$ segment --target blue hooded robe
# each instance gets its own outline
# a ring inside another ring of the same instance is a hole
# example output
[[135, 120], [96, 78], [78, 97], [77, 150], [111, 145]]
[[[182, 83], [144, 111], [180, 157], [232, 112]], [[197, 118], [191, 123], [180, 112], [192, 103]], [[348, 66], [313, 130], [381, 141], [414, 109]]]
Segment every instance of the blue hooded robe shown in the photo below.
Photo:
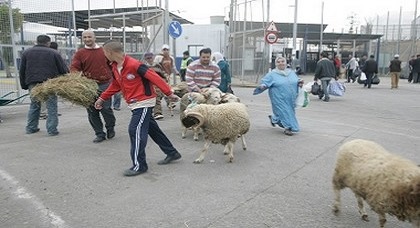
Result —
[[[284, 127], [285, 129], [289, 129], [293, 132], [299, 132], [299, 126], [298, 122], [296, 118], [295, 107], [295, 103], [298, 93], [298, 85], [299, 79], [295, 72], [289, 69], [282, 70], [274, 69], [265, 75], [261, 80], [260, 86], [264, 86], [268, 89], [269, 97], [271, 102], [273, 114], [272, 117], [272, 123], [277, 124]], [[257, 88], [254, 92], [254, 94], [258, 94], [264, 91]]]

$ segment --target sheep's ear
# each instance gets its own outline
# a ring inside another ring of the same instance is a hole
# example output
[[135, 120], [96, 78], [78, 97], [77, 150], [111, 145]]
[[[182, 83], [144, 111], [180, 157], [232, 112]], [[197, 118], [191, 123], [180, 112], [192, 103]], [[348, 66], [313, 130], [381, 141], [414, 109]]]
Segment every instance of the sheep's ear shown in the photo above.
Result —
[[[197, 112], [190, 112], [186, 114], [186, 117], [182, 120], [182, 121], [185, 127], [189, 128], [190, 127], [201, 127], [204, 123], [204, 118], [202, 114]], [[186, 119], [185, 122], [184, 124], [184, 120], [185, 119]], [[188, 125], [190, 126], [187, 126]]]

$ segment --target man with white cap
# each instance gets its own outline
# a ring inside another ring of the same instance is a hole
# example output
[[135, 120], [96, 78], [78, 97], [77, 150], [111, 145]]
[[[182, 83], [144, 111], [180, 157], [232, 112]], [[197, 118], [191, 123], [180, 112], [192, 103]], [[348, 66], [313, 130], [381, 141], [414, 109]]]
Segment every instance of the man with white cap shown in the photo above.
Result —
[[391, 79], [391, 89], [397, 89], [398, 87], [399, 78], [401, 70], [401, 61], [399, 60], [399, 56], [397, 53], [394, 57], [394, 59], [390, 61], [389, 67]]
[[[162, 47], [162, 51], [161, 53], [156, 55], [154, 59], [154, 64], [159, 64], [167, 76], [166, 80], [169, 85], [170, 79], [170, 77], [172, 73], [179, 75], [179, 73], [175, 66], [175, 62], [174, 58], [170, 55], [169, 49], [169, 45], [165, 44]], [[164, 96], [160, 91], [156, 91], [158, 95], [156, 99], [156, 104], [153, 111], [154, 111], [154, 118], [157, 120], [164, 118], [162, 111], [161, 100]], [[173, 104], [169, 102], [169, 101], [165, 99], [167, 103], [168, 107]], [[169, 108], [173, 108], [175, 107], [171, 107]]]

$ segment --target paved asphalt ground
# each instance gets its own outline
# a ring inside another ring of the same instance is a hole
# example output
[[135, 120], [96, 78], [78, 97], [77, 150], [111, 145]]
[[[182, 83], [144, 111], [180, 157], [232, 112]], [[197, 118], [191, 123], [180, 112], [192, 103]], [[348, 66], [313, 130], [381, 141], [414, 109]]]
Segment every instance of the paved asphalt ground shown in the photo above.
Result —
[[[60, 102], [59, 135], [54, 137], [46, 136], [45, 120], [40, 120], [41, 132], [27, 136], [24, 130], [28, 105], [2, 106], [0, 110], [4, 122], [0, 124], [0, 228], [84, 227], [199, 228], [203, 227], [214, 228], [237, 227], [241, 228], [350, 227], [367, 228], [379, 226], [377, 215], [368, 208], [369, 222], [364, 222], [359, 217], [355, 196], [347, 189], [342, 192], [342, 213], [336, 217], [331, 211], [333, 196], [331, 181], [337, 148], [348, 140], [362, 138], [376, 141], [389, 150], [420, 164], [420, 84], [409, 84], [403, 79], [398, 90], [390, 90], [390, 78], [382, 78], [381, 84], [369, 90], [356, 83], [347, 84], [347, 91], [344, 97], [332, 97], [328, 104], [311, 95], [310, 107], [296, 110], [301, 127], [301, 132], [291, 137], [283, 135], [282, 129], [271, 127], [266, 116], [272, 113], [267, 93], [256, 96], [252, 95], [253, 88], [234, 86], [234, 91], [248, 107], [251, 118], [251, 130], [246, 136], [248, 147], [247, 151], [242, 151], [239, 140], [236, 145], [234, 162], [228, 164], [221, 145], [211, 145], [209, 153], [202, 164], [192, 164], [203, 146], [203, 140], [193, 141], [191, 131], [186, 139], [181, 139], [178, 108], [172, 118], [166, 109], [165, 118], [158, 123], [183, 156], [181, 160], [165, 166], [155, 164], [165, 156], [151, 139], [148, 143], [147, 156], [149, 171], [145, 174], [134, 177], [124, 177], [121, 172], [130, 166], [127, 126], [131, 112], [126, 108], [116, 113], [117, 120], [116, 137], [99, 144], [92, 143], [94, 135], [89, 125], [85, 109], [66, 102]], [[389, 215], [386, 227], [411, 227], [408, 223], [399, 221]], [[312, 76], [304, 76], [306, 82], [311, 80]]]

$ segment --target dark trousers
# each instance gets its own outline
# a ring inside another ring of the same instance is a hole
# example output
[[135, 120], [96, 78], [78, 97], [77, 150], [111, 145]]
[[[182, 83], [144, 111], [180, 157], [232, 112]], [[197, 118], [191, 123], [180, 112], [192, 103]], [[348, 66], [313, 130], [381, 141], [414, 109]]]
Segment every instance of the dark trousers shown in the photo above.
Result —
[[[89, 122], [95, 132], [95, 136], [105, 138], [106, 134], [103, 129], [104, 125], [101, 119], [100, 113], [104, 119], [106, 131], [107, 130], [113, 130], [115, 125], [116, 119], [114, 115], [113, 111], [111, 107], [111, 103], [112, 103], [111, 99], [107, 99], [109, 100], [104, 101], [102, 110], [98, 110], [92, 106], [88, 107], [87, 109]], [[104, 91], [105, 91], [109, 84], [110, 83], [106, 83], [102, 84], [98, 84], [99, 88], [99, 90]]]
[[180, 75], [181, 81], [186, 81], [185, 77], [186, 73], [186, 69], [180, 69]]
[[364, 73], [366, 74], [366, 78], [367, 78], [365, 81], [364, 85], [365, 87], [368, 86], [366, 87], [371, 88], [372, 80], [372, 78], [374, 74], [375, 73], [369, 72]]
[[353, 75], [354, 70], [352, 69], [348, 69], [347, 72], [347, 82], [350, 82], [351, 79], [354, 83], [355, 78], [354, 80]]
[[152, 116], [152, 107], [145, 107], [132, 110], [132, 116], [129, 125], [128, 131], [131, 145], [130, 154], [132, 160], [133, 166], [131, 169], [137, 171], [146, 171], [148, 168], [146, 158], [145, 150], [147, 143], [149, 134], [152, 139], [160, 148], [166, 155], [172, 155], [177, 152], [177, 151], [158, 125], [156, 121]]

